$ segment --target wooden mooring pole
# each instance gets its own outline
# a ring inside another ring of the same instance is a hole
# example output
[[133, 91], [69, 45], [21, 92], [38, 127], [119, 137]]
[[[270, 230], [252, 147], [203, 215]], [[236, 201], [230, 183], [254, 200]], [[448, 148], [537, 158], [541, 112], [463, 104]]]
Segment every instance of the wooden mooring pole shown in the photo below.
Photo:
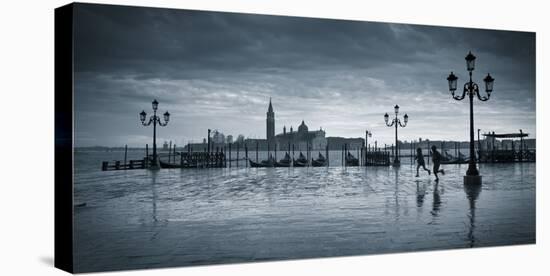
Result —
[[229, 155], [228, 153], [229, 159], [229, 168], [231, 168], [232, 164], [231, 164], [232, 162], [231, 157], [232, 151], [232, 147], [231, 145], [233, 144], [229, 143], [228, 147]]
[[326, 156], [327, 168], [329, 165], [329, 145], [327, 141], [326, 150]]
[[236, 144], [237, 148], [236, 151], [237, 149], [236, 156], [236, 166], [238, 169], [239, 165], [239, 153], [240, 143], [238, 143]]
[[248, 155], [248, 148], [246, 143], [245, 146], [245, 156], [246, 162], [245, 167], [248, 167], [249, 163], [248, 158], [249, 160]]
[[124, 161], [124, 166], [126, 166], [127, 162], [127, 155], [128, 147], [129, 146], [125, 145]]

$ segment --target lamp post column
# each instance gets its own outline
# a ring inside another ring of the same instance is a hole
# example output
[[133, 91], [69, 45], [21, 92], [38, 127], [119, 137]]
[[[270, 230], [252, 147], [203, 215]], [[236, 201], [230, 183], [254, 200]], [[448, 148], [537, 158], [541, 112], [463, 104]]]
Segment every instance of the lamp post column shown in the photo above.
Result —
[[[398, 145], [398, 124], [396, 123], [395, 126], [395, 150], [394, 163], [395, 165], [399, 165], [400, 163], [400, 161], [398, 157], [399, 156]], [[396, 115], [396, 122], [397, 122], [397, 113]]]
[[156, 110], [154, 110], [153, 121], [153, 161], [155, 165], [157, 162], [157, 154], [156, 137], [156, 127], [157, 123], [156, 116]]
[[470, 115], [470, 135], [469, 156], [470, 154], [469, 160], [469, 164], [468, 169], [466, 173], [466, 175], [471, 176], [477, 176], [479, 175], [479, 171], [478, 171], [475, 159], [474, 136], [474, 120], [473, 103], [474, 91], [472, 86], [471, 75], [472, 74], [470, 71], [470, 82], [469, 87], [470, 93], [469, 93]]

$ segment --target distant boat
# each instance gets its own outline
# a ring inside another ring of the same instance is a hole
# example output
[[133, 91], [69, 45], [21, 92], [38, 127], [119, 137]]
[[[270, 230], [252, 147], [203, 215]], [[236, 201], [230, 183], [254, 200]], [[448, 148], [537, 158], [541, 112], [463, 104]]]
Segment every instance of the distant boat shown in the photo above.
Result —
[[290, 167], [292, 159], [291, 159], [289, 154], [287, 153], [286, 153], [284, 158], [277, 162], [275, 162], [275, 167]]
[[463, 164], [468, 163], [468, 161], [463, 154], [459, 152], [458, 155], [459, 155], [458, 158], [450, 154], [446, 151], [445, 151], [442, 157], [441, 164]]
[[255, 162], [249, 159], [250, 166], [253, 167], [274, 167], [276, 162], [275, 162], [274, 158], [270, 155], [268, 159], [269, 160], [263, 160], [259, 162]]
[[326, 162], [327, 162], [326, 158], [320, 153], [319, 152], [317, 160], [312, 158], [311, 163], [313, 167], [321, 167], [326, 166]]
[[348, 151], [348, 153], [345, 159], [346, 165], [347, 166], [359, 166], [359, 160], [350, 153]]
[[177, 164], [164, 162], [159, 159], [159, 163], [161, 168], [183, 168], [184, 166], [180, 164]]
[[300, 152], [299, 157], [298, 159], [294, 159], [293, 166], [296, 167], [304, 167], [308, 165], [308, 161], [306, 157], [304, 156], [302, 152]]

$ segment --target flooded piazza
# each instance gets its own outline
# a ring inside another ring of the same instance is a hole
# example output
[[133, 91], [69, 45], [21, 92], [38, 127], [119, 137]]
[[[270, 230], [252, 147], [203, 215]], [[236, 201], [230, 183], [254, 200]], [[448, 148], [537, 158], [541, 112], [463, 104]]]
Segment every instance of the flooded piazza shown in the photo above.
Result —
[[248, 168], [243, 163], [237, 168], [137, 170], [101, 172], [97, 164], [109, 153], [97, 152], [76, 153], [75, 174], [75, 270], [79, 272], [209, 264], [387, 253], [535, 243], [536, 222], [535, 181], [535, 163], [480, 164], [483, 186], [469, 187], [463, 185], [463, 177], [468, 165], [442, 165], [446, 173], [438, 182], [426, 174], [415, 177], [416, 172], [410, 161], [404, 160], [401, 167], [341, 167], [336, 160], [328, 167], [282, 168]]

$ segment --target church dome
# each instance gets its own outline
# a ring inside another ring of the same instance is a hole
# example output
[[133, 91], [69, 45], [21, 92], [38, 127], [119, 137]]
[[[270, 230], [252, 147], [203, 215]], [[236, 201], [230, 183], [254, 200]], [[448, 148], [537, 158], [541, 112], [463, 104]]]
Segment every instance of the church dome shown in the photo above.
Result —
[[308, 132], [308, 128], [304, 121], [302, 119], [302, 121], [298, 128], [298, 132]]

